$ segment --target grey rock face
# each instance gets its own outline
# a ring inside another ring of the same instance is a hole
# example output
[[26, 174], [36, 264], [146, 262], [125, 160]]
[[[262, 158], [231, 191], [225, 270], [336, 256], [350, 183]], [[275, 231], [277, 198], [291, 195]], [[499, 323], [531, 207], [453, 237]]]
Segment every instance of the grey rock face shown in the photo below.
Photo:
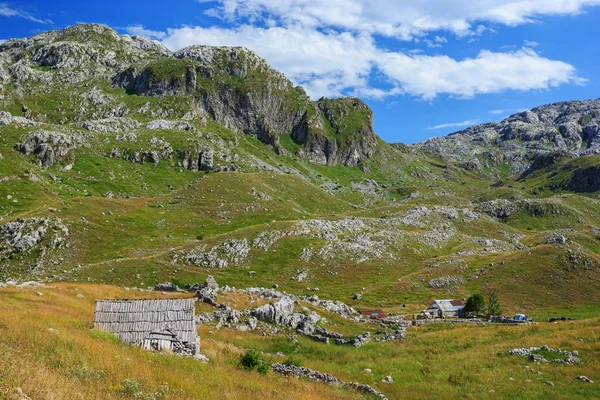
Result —
[[250, 251], [249, 243], [247, 239], [229, 239], [224, 241], [221, 245], [212, 247], [208, 252], [204, 246], [188, 252], [182, 251], [171, 254], [171, 258], [176, 262], [181, 261], [188, 265], [194, 265], [207, 268], [226, 268], [230, 263], [241, 264], [247, 257]]
[[[133, 129], [112, 121], [92, 122], [114, 117], [121, 118], [131, 113], [139, 113], [161, 119], [148, 124], [147, 129], [177, 129], [190, 130], [191, 125], [186, 122], [176, 122], [162, 119], [182, 116], [186, 119], [212, 120], [233, 131], [250, 135], [273, 147], [279, 155], [288, 152], [280, 143], [280, 135], [293, 134], [294, 141], [304, 146], [298, 154], [308, 160], [322, 164], [355, 166], [375, 153], [377, 138], [372, 129], [372, 113], [363, 102], [354, 98], [324, 99], [312, 104], [302, 87], [297, 87], [281, 73], [271, 68], [266, 61], [249, 50], [239, 47], [192, 46], [173, 53], [158, 43], [142, 37], [122, 35], [107, 27], [95, 24], [82, 24], [59, 30], [41, 33], [29, 38], [8, 40], [0, 45], [0, 101], [5, 97], [5, 85], [10, 83], [26, 94], [43, 93], [65, 87], [79, 89], [82, 83], [96, 82], [109, 83], [114, 87], [126, 89], [128, 93], [143, 96], [174, 96], [186, 99], [184, 109], [156, 107], [151, 100], [136, 109], [130, 109], [126, 102], [118, 103], [119, 96], [93, 86], [88, 92], [73, 96], [68, 100], [78, 102], [77, 119], [84, 121], [84, 129], [104, 133]], [[34, 111], [40, 121], [47, 116]], [[209, 169], [208, 165], [202, 165], [201, 170]]]
[[576, 157], [600, 153], [600, 99], [594, 100], [553, 103], [515, 114], [498, 123], [489, 123], [475, 126], [442, 138], [434, 138], [415, 144], [417, 148], [435, 152], [447, 159], [460, 165], [470, 165], [477, 169], [498, 167], [504, 164], [508, 166], [512, 174], [521, 173], [536, 165], [536, 160], [557, 151], [571, 157]]
[[196, 289], [196, 297], [201, 301], [206, 302], [213, 305], [216, 305], [215, 301], [219, 287], [216, 281], [213, 277], [209, 275], [205, 281], [203, 285]]
[[5, 111], [0, 111], [0, 127], [6, 125], [14, 124], [18, 125], [33, 126], [37, 125], [37, 123], [26, 118], [17, 116], [12, 116], [9, 112]]
[[38, 130], [25, 136], [20, 143], [17, 143], [15, 147], [17, 151], [27, 155], [34, 153], [42, 166], [48, 167], [54, 164], [57, 160], [66, 156], [69, 152], [78, 148], [82, 147], [84, 142], [82, 137], [78, 135], [67, 136], [67, 135], [60, 133], [42, 130]]
[[26, 253], [35, 248], [43, 242], [50, 248], [62, 248], [65, 243], [65, 239], [69, 234], [68, 228], [64, 225], [60, 219], [34, 218], [26, 218], [6, 223], [0, 226], [0, 254], [8, 255], [12, 252]]
[[188, 122], [184, 121], [162, 120], [155, 120], [146, 124], [146, 129], [155, 130], [179, 130], [188, 131], [193, 129], [193, 126]]
[[83, 128], [93, 132], [100, 133], [114, 133], [128, 131], [139, 128], [141, 125], [138, 121], [128, 118], [113, 117], [97, 120], [85, 121], [82, 125]]
[[259, 320], [275, 324], [287, 325], [289, 322], [294, 310], [294, 302], [288, 297], [283, 297], [273, 304], [266, 304], [254, 310], [253, 315]]
[[340, 164], [351, 167], [358, 165], [358, 163], [371, 157], [375, 152], [377, 144], [377, 139], [372, 127], [372, 112], [362, 101], [356, 98], [349, 97], [337, 99], [320, 99], [315, 105], [311, 105], [300, 123], [293, 129], [292, 138], [295, 142], [305, 145], [297, 154], [301, 157], [315, 163], [326, 165], [333, 165]]

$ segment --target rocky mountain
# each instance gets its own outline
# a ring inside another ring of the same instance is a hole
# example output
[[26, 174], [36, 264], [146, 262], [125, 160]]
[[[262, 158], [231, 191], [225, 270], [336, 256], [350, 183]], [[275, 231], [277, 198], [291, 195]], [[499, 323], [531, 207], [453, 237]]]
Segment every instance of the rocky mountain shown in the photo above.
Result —
[[[600, 263], [595, 242], [600, 222], [594, 193], [600, 188], [598, 180], [600, 101], [558, 103], [519, 113], [499, 123], [487, 124], [411, 146], [385, 144], [373, 131], [373, 113], [362, 100], [351, 97], [310, 101], [305, 92], [248, 49], [196, 45], [174, 52], [151, 40], [119, 34], [102, 25], [79, 25], [26, 38], [7, 40], [0, 48], [0, 281], [28, 279], [75, 280], [143, 286], [173, 279], [192, 284], [199, 274], [211, 270], [227, 285], [285, 285], [289, 293], [311, 295], [314, 287], [333, 301], [355, 298], [373, 307], [383, 307], [401, 291], [422, 301], [438, 295], [464, 297], [472, 287], [495, 288], [518, 303], [539, 308], [552, 292], [567, 295], [573, 304], [583, 300], [568, 293], [569, 285], [584, 282]], [[530, 254], [545, 262], [525, 272], [530, 282], [540, 282], [539, 273], [562, 277], [556, 288], [547, 279], [520, 298], [521, 266], [530, 263]], [[591, 298], [598, 285], [590, 284], [581, 293]]]
[[[195, 45], [174, 53], [150, 39], [121, 35], [101, 25], [80, 25], [1, 43], [0, 48], [0, 398], [38, 399], [121, 398], [157, 399], [172, 398], [364, 399], [492, 397], [559, 398], [599, 398], [598, 379], [600, 351], [597, 345], [600, 302], [600, 178], [599, 101], [556, 103], [413, 146], [385, 143], [373, 133], [373, 113], [362, 100], [351, 97], [311, 101], [304, 92], [248, 49]], [[167, 299], [183, 289], [200, 300], [195, 307], [203, 361], [144, 352], [92, 327], [95, 299]], [[430, 326], [431, 320], [409, 321], [435, 299], [465, 299], [477, 292], [500, 303], [504, 315], [527, 313], [537, 324], [501, 327], [478, 319]], [[509, 354], [526, 355], [536, 368], [525, 366]], [[254, 363], [258, 372], [245, 369], [245, 360]]]
[[[10, 104], [17, 98], [41, 95], [49, 96], [58, 89], [62, 92], [68, 87], [73, 89], [71, 96], [47, 110], [24, 109], [27, 118], [65, 123], [72, 120], [124, 117], [133, 113], [172, 118], [211, 120], [232, 131], [251, 135], [272, 146], [278, 154], [287, 152], [280, 142], [280, 136], [287, 135], [299, 146], [298, 155], [307, 160], [321, 164], [354, 166], [373, 155], [377, 141], [372, 125], [372, 112], [358, 99], [322, 99], [318, 102], [311, 102], [302, 87], [296, 87], [281, 73], [273, 69], [252, 51], [238, 47], [192, 46], [173, 53], [160, 44], [142, 37], [122, 35], [107, 27], [99, 25], [77, 25], [60, 31], [43, 32], [30, 38], [9, 40], [0, 45], [0, 104]], [[133, 107], [125, 102], [118, 102], [107, 93], [106, 88], [124, 88], [128, 96], [162, 99], [163, 107]], [[75, 114], [65, 106], [67, 102], [82, 104]], [[77, 91], [80, 99], [74, 100]]]
[[515, 114], [497, 123], [488, 123], [476, 126], [439, 138], [434, 138], [415, 144], [416, 148], [432, 152], [457, 165], [469, 170], [480, 171], [493, 170], [504, 176], [522, 173], [530, 169], [538, 169], [552, 164], [562, 157], [574, 158], [600, 153], [600, 99], [594, 100], [553, 103]]

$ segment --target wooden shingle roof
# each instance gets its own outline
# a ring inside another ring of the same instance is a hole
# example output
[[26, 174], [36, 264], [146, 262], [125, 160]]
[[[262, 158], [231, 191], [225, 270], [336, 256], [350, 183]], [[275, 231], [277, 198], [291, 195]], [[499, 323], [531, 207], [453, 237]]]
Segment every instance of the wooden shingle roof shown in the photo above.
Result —
[[135, 344], [140, 344], [150, 333], [160, 331], [168, 327], [182, 342], [195, 343], [198, 337], [194, 317], [195, 312], [194, 305], [194, 299], [166, 299], [164, 300], [97, 300], [96, 305], [94, 326], [99, 330], [112, 333], [119, 337], [124, 342]]

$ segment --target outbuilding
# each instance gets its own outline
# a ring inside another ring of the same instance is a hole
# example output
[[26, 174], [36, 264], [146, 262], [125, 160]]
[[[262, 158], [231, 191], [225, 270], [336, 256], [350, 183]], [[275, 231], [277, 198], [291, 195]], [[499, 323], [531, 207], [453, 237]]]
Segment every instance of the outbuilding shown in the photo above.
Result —
[[425, 310], [422, 313], [431, 317], [429, 318], [455, 318], [464, 316], [464, 303], [460, 300], [434, 300], [434, 302]]
[[136, 345], [149, 350], [161, 350], [183, 354], [195, 355], [199, 354], [200, 340], [196, 329], [195, 318], [195, 299], [136, 300], [96, 300], [94, 327], [102, 331], [112, 333], [124, 342]]

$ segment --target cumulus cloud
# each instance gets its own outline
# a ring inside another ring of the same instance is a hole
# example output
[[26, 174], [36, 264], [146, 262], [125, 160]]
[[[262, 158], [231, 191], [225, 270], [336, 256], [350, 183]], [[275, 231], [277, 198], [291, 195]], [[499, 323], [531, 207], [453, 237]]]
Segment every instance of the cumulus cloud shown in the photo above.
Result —
[[467, 120], [459, 122], [447, 123], [446, 123], [429, 127], [426, 129], [430, 130], [434, 130], [450, 128], [455, 128], [466, 127], [478, 124], [480, 122], [477, 120]]
[[401, 94], [409, 94], [430, 100], [443, 93], [459, 97], [472, 97], [478, 94], [501, 92], [507, 90], [518, 90], [547, 89], [565, 83], [582, 83], [573, 66], [566, 63], [541, 57], [534, 50], [527, 48], [506, 52], [481, 51], [476, 57], [457, 60], [445, 55], [430, 56], [412, 52], [393, 52], [380, 48], [372, 36], [366, 33], [323, 31], [299, 26], [285, 27], [257, 27], [249, 24], [231, 28], [183, 27], [169, 30], [162, 43], [173, 50], [197, 43], [203, 44], [248, 47], [264, 58], [275, 68], [282, 71], [296, 83], [304, 86], [312, 97], [351, 94], [375, 98]]
[[501, 109], [493, 109], [495, 110], [490, 110], [490, 114], [496, 115], [500, 115], [505, 113], [505, 110]]
[[41, 19], [36, 17], [30, 13], [10, 7], [8, 3], [0, 2], [0, 16], [9, 17], [16, 17], [25, 19], [34, 22], [42, 24], [52, 24], [53, 22], [48, 19]]
[[407, 39], [437, 30], [448, 30], [460, 36], [471, 35], [487, 28], [483, 25], [478, 25], [479, 22], [512, 26], [533, 22], [540, 17], [554, 15], [571, 15], [583, 12], [586, 6], [600, 5], [600, 0], [487, 0], [475, 1], [453, 0], [371, 0], [367, 2], [363, 0], [230, 0], [218, 0], [218, 5], [210, 10], [208, 14], [230, 20], [242, 18], [253, 20], [262, 20], [265, 16], [286, 26], [298, 24], [309, 27], [331, 27]]
[[166, 33], [161, 31], [152, 30], [144, 28], [143, 26], [138, 24], [139, 25], [133, 25], [125, 27], [124, 29], [129, 35], [144, 36], [153, 39], [162, 39], [166, 37]]
[[196, 0], [202, 3], [215, 3], [206, 13], [225, 22], [219, 26], [205, 27], [187, 26], [169, 29], [165, 32], [149, 30], [140, 25], [128, 26], [127, 32], [159, 39], [170, 49], [175, 50], [194, 44], [245, 46], [264, 58], [275, 68], [283, 72], [297, 84], [303, 85], [311, 97], [353, 95], [376, 98], [406, 94], [429, 100], [441, 95], [468, 98], [481, 94], [497, 93], [509, 90], [523, 91], [548, 89], [563, 84], [581, 84], [586, 81], [577, 76], [575, 68], [568, 63], [543, 57], [534, 50], [537, 43], [525, 40], [523, 47], [507, 47], [495, 52], [483, 49], [470, 57], [458, 59], [443, 54], [427, 55], [421, 49], [387, 50], [377, 41], [383, 36], [397, 40], [406, 40], [432, 48], [442, 48], [448, 41], [446, 31], [470, 42], [494, 29], [493, 25], [503, 24], [509, 26], [530, 23], [544, 16], [577, 14], [585, 11], [585, 7], [599, 5], [600, 0], [487, 0], [466, 2], [462, 0], [374, 0], [367, 2], [360, 0]]

